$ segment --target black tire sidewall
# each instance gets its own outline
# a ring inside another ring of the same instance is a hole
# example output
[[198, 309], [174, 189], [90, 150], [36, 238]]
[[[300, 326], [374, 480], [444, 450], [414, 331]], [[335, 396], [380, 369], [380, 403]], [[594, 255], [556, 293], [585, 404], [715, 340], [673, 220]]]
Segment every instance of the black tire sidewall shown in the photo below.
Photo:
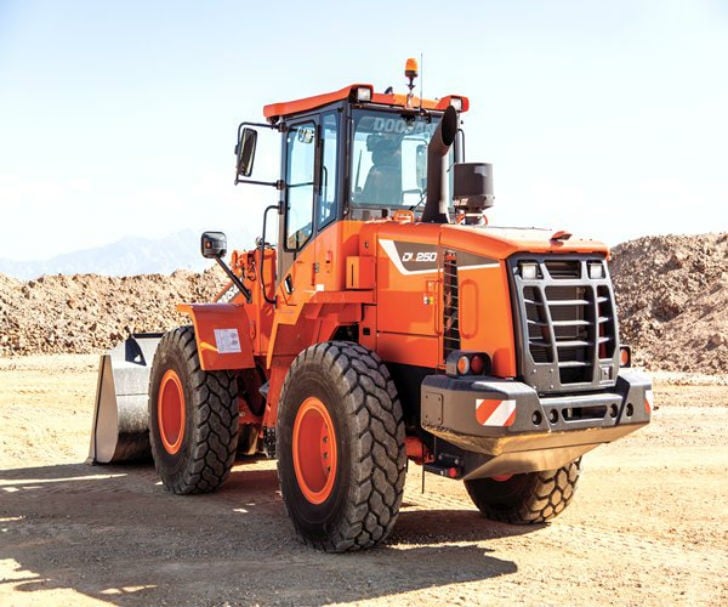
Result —
[[[150, 440], [152, 447], [154, 460], [157, 470], [165, 485], [174, 485], [186, 471], [191, 454], [192, 436], [195, 426], [194, 420], [195, 408], [192, 401], [193, 397], [189, 379], [189, 371], [184, 352], [178, 347], [178, 341], [174, 339], [174, 334], [167, 334], [160, 343], [154, 363], [150, 380], [150, 400], [149, 404], [150, 426]], [[160, 436], [160, 425], [158, 417], [158, 404], [159, 392], [162, 378], [168, 370], [173, 370], [177, 375], [182, 385], [185, 403], [185, 419], [183, 440], [179, 450], [175, 454], [171, 454], [165, 449]]]
[[[346, 492], [350, 484], [352, 459], [351, 431], [348, 422], [346, 396], [342, 393], [341, 386], [333, 382], [333, 368], [325, 375], [321, 374], [319, 365], [307, 361], [297, 368], [293, 377], [290, 388], [286, 390], [279, 412], [279, 471], [281, 488], [287, 498], [287, 506], [291, 512], [292, 517], [304, 535], [308, 537], [316, 537], [325, 542], [327, 535], [327, 529], [337, 526], [340, 518], [343, 514], [347, 500]], [[337, 463], [333, 488], [328, 498], [322, 504], [312, 504], [302, 493], [295, 474], [292, 445], [293, 429], [296, 416], [305, 399], [312, 396], [318, 398], [323, 404], [330, 415], [334, 428], [337, 453]]]

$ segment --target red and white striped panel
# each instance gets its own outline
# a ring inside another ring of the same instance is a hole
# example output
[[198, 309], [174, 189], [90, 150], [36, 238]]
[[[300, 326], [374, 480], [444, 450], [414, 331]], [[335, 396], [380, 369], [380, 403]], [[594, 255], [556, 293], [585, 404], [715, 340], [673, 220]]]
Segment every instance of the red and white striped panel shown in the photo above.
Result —
[[652, 390], [645, 390], [645, 401], [644, 403], [645, 411], [649, 416], [654, 408], [654, 396]]
[[516, 400], [476, 399], [475, 406], [475, 413], [477, 421], [483, 426], [502, 427], [510, 426], [514, 423], [516, 415]]

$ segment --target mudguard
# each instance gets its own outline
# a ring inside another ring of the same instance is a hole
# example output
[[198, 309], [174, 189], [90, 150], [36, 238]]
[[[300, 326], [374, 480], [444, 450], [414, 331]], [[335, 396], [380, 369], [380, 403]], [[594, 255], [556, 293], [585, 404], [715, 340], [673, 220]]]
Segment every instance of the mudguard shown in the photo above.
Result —
[[241, 305], [217, 303], [213, 304], [179, 304], [177, 310], [191, 317], [194, 326], [198, 352], [202, 369], [207, 371], [243, 369], [255, 367], [251, 334], [251, 325], [245, 308]]

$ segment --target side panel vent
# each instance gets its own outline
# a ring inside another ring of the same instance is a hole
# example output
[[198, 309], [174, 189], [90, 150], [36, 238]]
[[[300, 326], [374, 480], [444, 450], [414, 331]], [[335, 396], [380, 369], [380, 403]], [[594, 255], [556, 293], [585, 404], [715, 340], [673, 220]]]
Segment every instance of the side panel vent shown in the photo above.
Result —
[[458, 274], [456, 252], [447, 249], [444, 253], [443, 280], [443, 349], [444, 359], [446, 361], [451, 352], [460, 349]]

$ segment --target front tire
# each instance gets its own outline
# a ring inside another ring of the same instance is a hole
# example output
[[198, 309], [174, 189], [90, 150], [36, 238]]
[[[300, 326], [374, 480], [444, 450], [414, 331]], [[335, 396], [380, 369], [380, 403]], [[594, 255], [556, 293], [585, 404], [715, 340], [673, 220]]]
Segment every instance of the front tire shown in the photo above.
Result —
[[580, 471], [580, 458], [556, 470], [519, 474], [515, 474], [506, 480], [498, 480], [490, 478], [476, 479], [465, 482], [466, 489], [473, 502], [487, 519], [514, 524], [532, 524], [548, 522], [561, 513], [572, 500]]
[[331, 552], [368, 548], [384, 540], [394, 526], [402, 499], [406, 469], [405, 434], [401, 408], [393, 382], [386, 367], [376, 354], [355, 343], [334, 341], [314, 345], [300, 353], [292, 364], [285, 379], [280, 399], [277, 436], [278, 474], [284, 503], [298, 535], [308, 545]]
[[165, 487], [175, 494], [207, 493], [216, 490], [228, 476], [234, 462], [238, 440], [238, 385], [236, 375], [227, 371], [204, 372], [200, 366], [193, 328], [188, 326], [175, 329], [165, 334], [160, 341], [155, 354], [150, 375], [149, 396], [150, 441], [155, 467]]

